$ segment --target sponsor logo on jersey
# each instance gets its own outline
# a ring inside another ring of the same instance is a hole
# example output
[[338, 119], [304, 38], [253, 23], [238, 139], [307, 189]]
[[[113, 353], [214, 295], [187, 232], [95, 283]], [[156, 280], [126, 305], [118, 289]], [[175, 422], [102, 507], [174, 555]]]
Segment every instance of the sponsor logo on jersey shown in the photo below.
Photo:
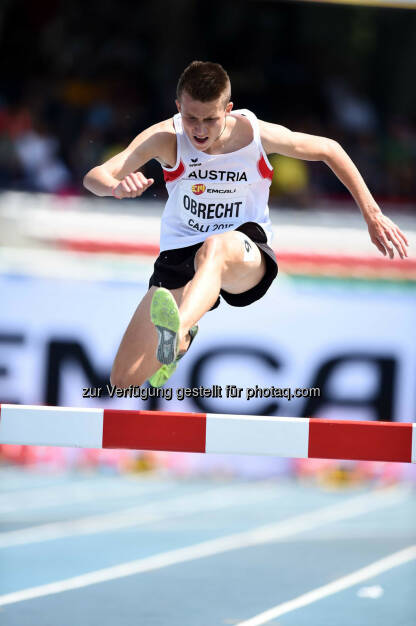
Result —
[[189, 163], [189, 167], [194, 167], [201, 166], [201, 163], [200, 163], [198, 158], [192, 159], [191, 157], [191, 162]]
[[205, 185], [201, 183], [197, 183], [192, 186], [192, 191], [195, 195], [199, 195], [203, 193], [206, 189], [206, 187]]
[[236, 188], [232, 189], [220, 189], [212, 188], [208, 188], [206, 189], [207, 193], [218, 194], [225, 194], [236, 193], [237, 189]]
[[213, 180], [221, 181], [226, 182], [230, 182], [247, 181], [247, 176], [245, 172], [240, 172], [221, 170], [200, 170], [202, 169], [193, 171], [189, 174], [189, 178]]

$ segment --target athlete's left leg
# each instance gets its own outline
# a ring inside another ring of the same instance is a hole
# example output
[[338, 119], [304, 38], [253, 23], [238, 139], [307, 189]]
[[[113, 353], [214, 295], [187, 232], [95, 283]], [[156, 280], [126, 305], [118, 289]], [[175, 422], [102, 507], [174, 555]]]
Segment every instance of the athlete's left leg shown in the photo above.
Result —
[[266, 271], [266, 263], [263, 255], [255, 243], [246, 235], [238, 230], [211, 236], [207, 238], [199, 249], [195, 257], [195, 274], [192, 280], [187, 284], [179, 309], [180, 318], [179, 345], [180, 350], [186, 349], [189, 343], [188, 331], [213, 305], [216, 301], [221, 289], [233, 294], [238, 294], [249, 290], [256, 286], [262, 279]]

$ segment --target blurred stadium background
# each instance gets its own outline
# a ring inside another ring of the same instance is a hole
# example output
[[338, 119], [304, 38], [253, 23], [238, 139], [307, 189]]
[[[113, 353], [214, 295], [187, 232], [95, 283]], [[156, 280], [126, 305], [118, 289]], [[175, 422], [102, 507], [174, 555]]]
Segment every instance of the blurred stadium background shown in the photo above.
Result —
[[[12, 0], [0, 6], [0, 54], [2, 59], [0, 100], [0, 402], [10, 403], [139, 408], [361, 419], [416, 421], [415, 281], [416, 277], [416, 85], [414, 78], [416, 51], [416, 13], [402, 9], [287, 2], [214, 2], [201, 4], [187, 0], [130, 3], [92, 0], [88, 4], [55, 0], [34, 4], [24, 0]], [[383, 210], [407, 233], [411, 244], [409, 260], [385, 260], [370, 243], [364, 222], [348, 193], [325, 165], [272, 156], [275, 169], [270, 205], [280, 270], [278, 281], [263, 301], [237, 313], [225, 304], [204, 319], [199, 338], [173, 378], [171, 388], [235, 384], [240, 387], [321, 387], [320, 399], [279, 400], [137, 399], [82, 399], [82, 387], [106, 386], [113, 358], [131, 314], [144, 293], [158, 246], [159, 221], [166, 195], [159, 165], [149, 162], [143, 171], [156, 182], [143, 198], [132, 201], [93, 197], [81, 187], [84, 173], [122, 149], [143, 128], [174, 113], [175, 84], [182, 69], [194, 59], [220, 61], [230, 74], [235, 108], [251, 108], [259, 118], [338, 140], [352, 157]], [[97, 451], [1, 446], [0, 461], [31, 467], [95, 467], [125, 472], [163, 468], [180, 475], [215, 474], [246, 476], [313, 475], [331, 481], [416, 479], [414, 470], [397, 464], [341, 463], [120, 451]]]

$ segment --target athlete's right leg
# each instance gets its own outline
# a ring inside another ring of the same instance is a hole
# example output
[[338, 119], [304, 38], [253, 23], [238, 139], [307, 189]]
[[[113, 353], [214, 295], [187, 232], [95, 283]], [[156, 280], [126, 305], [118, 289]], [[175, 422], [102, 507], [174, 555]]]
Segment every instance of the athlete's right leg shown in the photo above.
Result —
[[[155, 327], [151, 321], [150, 308], [153, 295], [157, 288], [153, 286], [149, 290], [138, 306], [125, 332], [113, 364], [110, 380], [116, 387], [125, 388], [131, 385], [136, 386], [142, 385], [148, 379], [161, 367], [161, 363], [156, 359], [157, 335]], [[179, 307], [188, 285], [178, 289], [170, 290]]]

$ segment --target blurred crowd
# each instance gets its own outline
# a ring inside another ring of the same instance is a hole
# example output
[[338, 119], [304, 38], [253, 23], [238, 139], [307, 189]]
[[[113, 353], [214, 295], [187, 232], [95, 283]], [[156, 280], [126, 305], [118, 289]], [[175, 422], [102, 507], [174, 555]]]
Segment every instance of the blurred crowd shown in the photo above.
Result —
[[[10, 101], [5, 94], [0, 95], [0, 188], [7, 189], [61, 193], [83, 193], [82, 178], [89, 169], [103, 162], [127, 146], [137, 133], [159, 119], [145, 93], [138, 94], [122, 85], [103, 84], [71, 80], [56, 85], [48, 91], [42, 82], [29, 85], [21, 99]], [[335, 81], [324, 86], [330, 115], [323, 124], [317, 116], [301, 117], [286, 115], [286, 119], [273, 118], [269, 121], [287, 125], [293, 130], [336, 138], [346, 150], [359, 168], [373, 193], [380, 198], [387, 198], [396, 202], [413, 201], [416, 197], [416, 126], [407, 119], [391, 117], [383, 129], [372, 102], [354, 93], [343, 81]], [[272, 195], [276, 200], [302, 205], [314, 198], [342, 196], [345, 192], [328, 168], [276, 155], [272, 159], [276, 174], [272, 187]], [[156, 177], [155, 189], [162, 194], [163, 182], [159, 166], [155, 162], [144, 167], [145, 174]], [[175, 111], [173, 92], [170, 96], [172, 115]], [[236, 107], [245, 107], [245, 102], [237, 102]]]
[[[181, 71], [194, 57], [221, 62], [231, 75], [235, 108], [251, 108], [259, 117], [302, 132], [331, 137], [339, 141], [354, 160], [376, 198], [411, 204], [416, 199], [416, 119], [412, 103], [416, 96], [413, 80], [408, 80], [414, 69], [414, 13], [349, 7], [327, 7], [287, 3], [214, 1], [201, 12], [192, 0], [128, 4], [121, 0], [119, 5], [91, 0], [86, 11], [80, 1], [49, 0], [40, 7], [25, 0], [15, 0], [0, 7], [0, 54], [9, 61], [1, 69], [0, 96], [0, 189], [8, 189], [83, 194], [82, 178], [88, 170], [124, 148], [142, 129], [175, 113], [175, 85]], [[271, 192], [275, 203], [307, 206], [311, 200], [349, 196], [328, 168], [321, 164], [301, 162], [275, 155], [272, 160], [277, 169]], [[154, 194], [162, 198], [165, 192], [159, 165], [150, 162], [143, 170], [155, 179]]]
[[[142, 128], [150, 122], [146, 115], [146, 107], [137, 102], [120, 86], [102, 85], [72, 80], [49, 88], [41, 82], [32, 83], [24, 91], [24, 96], [13, 102], [0, 95], [0, 184], [2, 188], [59, 193], [82, 193], [82, 178], [89, 169], [101, 163], [126, 146]], [[110, 90], [114, 96], [109, 96]]]
[[192, 477], [218, 476], [222, 479], [236, 477], [252, 480], [259, 479], [278, 478], [285, 475], [295, 477], [304, 482], [317, 483], [326, 488], [335, 489], [346, 489], [368, 483], [382, 487], [395, 484], [403, 480], [416, 483], [416, 469], [411, 464], [388, 462], [350, 461], [340, 461], [329, 459], [299, 459], [226, 455], [189, 454], [172, 452], [74, 448], [38, 446], [0, 445], [0, 466], [10, 464], [18, 465], [28, 470], [35, 470], [41, 468], [45, 471], [57, 472], [66, 470], [89, 471], [96, 470], [102, 473], [155, 472], [183, 478]]

